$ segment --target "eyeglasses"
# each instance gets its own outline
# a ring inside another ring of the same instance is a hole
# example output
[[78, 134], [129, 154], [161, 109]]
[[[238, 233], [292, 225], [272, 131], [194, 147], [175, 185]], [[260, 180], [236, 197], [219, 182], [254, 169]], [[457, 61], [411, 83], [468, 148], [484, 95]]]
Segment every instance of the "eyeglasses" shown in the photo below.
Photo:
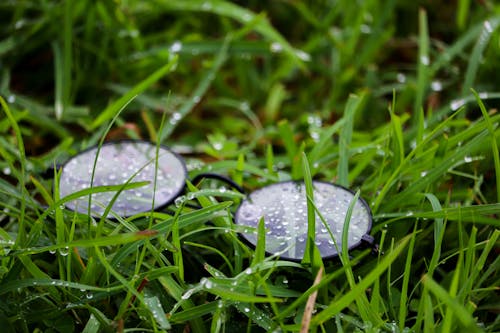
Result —
[[[68, 209], [95, 217], [103, 216], [110, 204], [113, 214], [123, 217], [160, 209], [169, 205], [184, 191], [187, 177], [187, 169], [183, 159], [166, 147], [156, 145], [150, 142], [137, 140], [107, 142], [100, 147], [90, 148], [76, 155], [63, 164], [59, 185], [60, 196], [64, 197], [85, 189], [98, 186], [110, 186], [145, 181], [147, 185], [130, 189], [122, 187], [122, 191], [101, 191], [88, 195], [84, 195], [65, 204]], [[280, 253], [281, 258], [294, 261], [300, 261], [305, 253], [308, 225], [307, 220], [307, 200], [304, 182], [287, 181], [268, 185], [249, 194], [240, 204], [235, 213], [234, 220], [236, 224], [249, 227], [256, 228], [260, 219], [264, 218], [266, 229], [266, 252], [271, 253]], [[323, 258], [327, 259], [337, 256], [342, 246], [342, 234], [347, 211], [355, 195], [352, 191], [341, 186], [327, 182], [313, 181], [313, 196], [316, 209], [316, 244]], [[364, 243], [373, 244], [373, 239], [369, 234], [372, 223], [372, 216], [369, 206], [361, 197], [354, 203], [348, 230], [348, 250], [352, 249]], [[229, 183], [239, 191], [244, 191], [228, 178], [215, 174], [203, 174], [194, 178], [193, 183], [202, 178], [215, 178]], [[258, 236], [254, 233], [241, 233], [243, 239], [252, 246], [256, 246]]]
[[[266, 251], [271, 254], [280, 253], [280, 258], [296, 261], [302, 260], [305, 252], [308, 226], [307, 198], [304, 182], [285, 181], [266, 186], [251, 193], [239, 206], [235, 215], [235, 224], [256, 228], [260, 219], [264, 218], [266, 230]], [[329, 183], [313, 181], [313, 192], [314, 204], [317, 210], [315, 225], [315, 242], [321, 254], [324, 259], [336, 257], [342, 246], [342, 234], [347, 211], [355, 195], [353, 192], [341, 186]], [[373, 243], [373, 239], [368, 234], [371, 228], [372, 222], [371, 212], [368, 205], [361, 197], [354, 203], [348, 230], [348, 250], [352, 249], [364, 243]], [[255, 248], [257, 241], [257, 233], [243, 233], [242, 237]]]

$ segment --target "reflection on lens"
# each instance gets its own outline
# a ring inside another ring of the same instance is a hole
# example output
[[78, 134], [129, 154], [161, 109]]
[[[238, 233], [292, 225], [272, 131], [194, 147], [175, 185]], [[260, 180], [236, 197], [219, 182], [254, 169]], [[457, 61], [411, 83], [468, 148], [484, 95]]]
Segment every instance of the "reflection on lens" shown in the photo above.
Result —
[[[281, 253], [282, 258], [294, 260], [302, 260], [305, 250], [307, 235], [307, 203], [305, 186], [303, 182], [280, 182], [255, 191], [244, 200], [236, 212], [235, 220], [238, 224], [256, 228], [260, 219], [264, 218], [266, 230], [266, 251], [270, 253]], [[328, 183], [313, 181], [314, 190], [313, 195], [315, 205], [327, 224], [325, 225], [317, 213], [315, 223], [316, 231], [315, 242], [323, 258], [338, 255], [336, 244], [340, 252], [342, 245], [342, 232], [347, 211], [354, 197], [352, 192], [340, 186]], [[371, 213], [368, 206], [364, 200], [359, 199], [354, 205], [348, 231], [348, 248], [352, 248], [360, 244], [362, 237], [369, 232], [371, 225]], [[243, 237], [253, 245], [257, 244], [257, 233], [244, 233]]]
[[[157, 146], [151, 143], [140, 141], [124, 141], [104, 144], [100, 150], [95, 169], [93, 186], [120, 185], [128, 181], [133, 182], [149, 181], [149, 185], [122, 191], [112, 206], [112, 211], [119, 216], [129, 216], [151, 210], [154, 196], [155, 209], [170, 203], [183, 190], [187, 173], [184, 163], [179, 157], [166, 148], [160, 147], [158, 151], [158, 162], [156, 167]], [[90, 188], [93, 168], [98, 148], [94, 147], [79, 154], [68, 161], [63, 167], [60, 182], [60, 196], [64, 197], [80, 190]], [[101, 216], [115, 195], [115, 191], [92, 194], [90, 212], [91, 216]], [[89, 196], [86, 195], [65, 204], [67, 208], [84, 214], [88, 213]], [[156, 192], [154, 188], [155, 173], [156, 175]]]

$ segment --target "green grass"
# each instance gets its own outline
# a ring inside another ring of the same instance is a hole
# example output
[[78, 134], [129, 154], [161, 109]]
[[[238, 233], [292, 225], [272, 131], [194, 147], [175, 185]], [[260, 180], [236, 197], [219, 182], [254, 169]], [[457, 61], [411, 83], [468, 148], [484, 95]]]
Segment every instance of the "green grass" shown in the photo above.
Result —
[[[500, 7], [492, 1], [444, 3], [422, 2], [416, 5], [403, 1], [282, 1], [262, 2], [158, 0], [138, 1], [9, 1], [0, 2], [0, 322], [3, 332], [376, 332], [500, 332], [499, 299], [500, 176], [499, 137]], [[268, 184], [291, 179], [305, 181], [308, 197], [309, 229], [306, 253], [301, 263], [285, 261], [276, 256], [266, 256], [264, 222], [257, 227], [258, 245], [253, 250], [237, 236], [246, 229], [234, 224], [233, 215], [243, 195], [217, 182], [188, 183], [186, 193], [163, 211], [149, 212], [126, 218], [96, 219], [64, 209], [64, 202], [96, 192], [120, 191], [144, 185], [139, 182], [83, 190], [65, 198], [59, 198], [57, 165], [85, 148], [119, 138], [143, 139], [167, 145], [186, 158], [190, 179], [205, 171], [229, 176], [249, 192]], [[332, 261], [321, 261], [314, 243], [315, 208], [311, 179], [334, 182], [351, 188], [368, 202], [374, 215], [372, 233], [381, 250], [374, 255], [369, 249], [355, 249]]]

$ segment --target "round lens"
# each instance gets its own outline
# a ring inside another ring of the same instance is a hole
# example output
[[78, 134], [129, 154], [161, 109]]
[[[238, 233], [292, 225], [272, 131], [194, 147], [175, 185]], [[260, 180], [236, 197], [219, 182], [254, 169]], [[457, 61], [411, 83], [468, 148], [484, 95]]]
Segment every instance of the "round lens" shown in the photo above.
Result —
[[[148, 185], [122, 191], [113, 204], [112, 211], [116, 214], [124, 217], [151, 210], [154, 197], [155, 209], [170, 203], [183, 190], [187, 173], [185, 165], [180, 157], [164, 147], [160, 147], [158, 151], [156, 145], [148, 142], [138, 141], [124, 141], [104, 144], [100, 149], [94, 173], [93, 186], [120, 185], [129, 182], [149, 181]], [[60, 181], [60, 196], [64, 197], [78, 191], [91, 187], [91, 180], [98, 148], [94, 147], [79, 154], [71, 159], [63, 166]], [[92, 193], [90, 212], [91, 216], [101, 216], [117, 192], [111, 192]], [[85, 195], [77, 199], [66, 203], [67, 208], [84, 214], [88, 213], [89, 196]], [[156, 191], [154, 188], [155, 176], [156, 174]]]
[[[256, 228], [260, 219], [264, 218], [266, 230], [266, 251], [270, 253], [281, 253], [282, 258], [292, 260], [301, 260], [305, 251], [308, 225], [307, 220], [307, 203], [305, 186], [303, 182], [282, 182], [259, 189], [252, 193], [242, 202], [235, 215], [235, 220], [237, 224]], [[336, 256], [342, 247], [342, 232], [347, 211], [354, 197], [353, 192], [340, 186], [328, 183], [313, 181], [314, 192], [313, 190], [314, 204], [326, 223], [316, 214], [315, 225], [316, 229], [315, 242], [323, 258]], [[371, 225], [371, 211], [364, 200], [359, 199], [354, 204], [348, 231], [348, 248], [352, 248], [360, 244], [362, 237], [369, 232]], [[256, 245], [257, 239], [257, 233], [245, 233], [241, 235], [251, 244]]]

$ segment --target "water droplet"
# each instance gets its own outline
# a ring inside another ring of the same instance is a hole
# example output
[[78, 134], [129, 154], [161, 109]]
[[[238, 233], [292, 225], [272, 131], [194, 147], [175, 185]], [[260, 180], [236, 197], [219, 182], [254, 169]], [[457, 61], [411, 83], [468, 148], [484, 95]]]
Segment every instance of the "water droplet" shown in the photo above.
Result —
[[2, 172], [6, 175], [10, 175], [11, 173], [11, 169], [8, 167], [4, 167], [6, 168], [3, 168]]
[[26, 21], [22, 19], [21, 19], [17, 21], [16, 21], [14, 26], [16, 30], [17, 29], [20, 29], [25, 25]]
[[204, 2], [201, 7], [203, 9], [201, 10], [208, 11], [212, 9], [212, 4], [209, 2]]
[[465, 156], [464, 158], [464, 162], [467, 163], [469, 163], [473, 161], [472, 157], [470, 156]]
[[56, 250], [49, 250], [50, 255], [51, 254], [55, 254], [56, 252]]
[[481, 100], [482, 99], [487, 99], [489, 98], [489, 94], [486, 92], [482, 92], [478, 94]]
[[454, 111], [458, 110], [458, 109], [464, 105], [465, 105], [465, 100], [461, 99], [459, 99], [451, 101], [450, 106], [450, 108]]
[[195, 95], [194, 97], [193, 95], [192, 101], [193, 99], [193, 103], [197, 104], [198, 103], [201, 101], [201, 96], [197, 95]]
[[280, 43], [276, 42], [272, 42], [274, 43], [271, 43], [270, 47], [270, 51], [276, 53], [283, 51], [283, 47]]
[[397, 76], [397, 81], [401, 83], [405, 83], [406, 81], [406, 75], [402, 73], [398, 73]]
[[308, 62], [311, 60], [311, 56], [307, 53], [301, 50], [296, 50], [295, 55], [296, 53], [297, 57], [303, 61]]
[[492, 26], [490, 21], [486, 20], [484, 23], [484, 28], [488, 33], [492, 33], [494, 29], [493, 30], [493, 26]]
[[365, 34], [371, 34], [372, 32], [372, 30], [370, 26], [365, 24], [362, 24], [360, 27], [360, 31]]
[[193, 192], [189, 192], [186, 197], [187, 197], [188, 200], [193, 200], [195, 197], [195, 193]]
[[421, 64], [422, 64], [426, 66], [430, 64], [430, 60], [428, 56], [424, 55], [420, 57], [420, 60]]
[[181, 51], [183, 46], [181, 42], [179, 41], [175, 41], [170, 47], [170, 52], [175, 53], [177, 53]]
[[248, 102], [244, 101], [246, 102], [241, 102], [240, 105], [240, 110], [246, 111], [250, 110], [250, 106]]
[[249, 313], [250, 312], [250, 308], [246, 307], [243, 309], [245, 313]]
[[65, 248], [60, 248], [59, 250], [59, 254], [62, 256], [67, 256], [69, 253], [69, 247], [63, 247]]
[[181, 197], [176, 198], [174, 202], [175, 206], [178, 208], [180, 208], [184, 203], [186, 199], [184, 196], [179, 196]]
[[12, 94], [7, 97], [7, 102], [11, 104], [15, 102], [16, 100], [16, 96]]
[[195, 288], [190, 288], [192, 289], [188, 289], [181, 297], [181, 299], [186, 300], [190, 298], [195, 291], [196, 293], [197, 289]]
[[253, 273], [253, 272], [252, 268], [248, 268], [243, 272], [248, 275], [249, 275]]
[[204, 284], [205, 288], [210, 289], [214, 287], [214, 285], [212, 281], [208, 279], [207, 279]]
[[252, 20], [252, 14], [248, 13], [244, 13], [246, 14], [243, 14], [242, 18], [244, 22], [248, 22]]
[[85, 297], [88, 299], [92, 299], [93, 298], [93, 294], [91, 292], [87, 292], [89, 293], [86, 293]]
[[170, 123], [170, 124], [174, 125], [178, 123], [181, 120], [182, 116], [180, 113], [176, 112], [174, 113], [173, 113], [169, 121]]
[[212, 144], [213, 148], [217, 151], [219, 151], [223, 149], [223, 144], [220, 142], [213, 142]]
[[433, 81], [431, 84], [431, 89], [434, 91], [439, 92], [437, 91], [442, 91], [443, 87], [442, 88], [442, 83], [439, 81]]

